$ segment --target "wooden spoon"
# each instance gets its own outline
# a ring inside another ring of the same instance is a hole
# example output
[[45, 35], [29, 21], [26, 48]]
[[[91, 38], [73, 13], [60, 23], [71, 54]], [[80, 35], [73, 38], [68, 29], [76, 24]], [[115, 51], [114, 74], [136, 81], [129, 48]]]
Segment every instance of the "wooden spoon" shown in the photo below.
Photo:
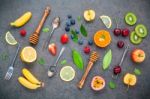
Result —
[[94, 50], [91, 54], [88, 65], [84, 74], [82, 77], [82, 78], [78, 84], [77, 87], [81, 89], [82, 88], [87, 77], [89, 72], [93, 66], [94, 62], [96, 62], [98, 60], [99, 56], [100, 55], [96, 52]]
[[42, 18], [40, 22], [35, 31], [36, 32], [32, 32], [34, 33], [29, 37], [29, 42], [32, 44], [36, 45], [38, 42], [41, 29], [45, 21], [51, 10], [51, 9], [48, 5], [45, 10]]

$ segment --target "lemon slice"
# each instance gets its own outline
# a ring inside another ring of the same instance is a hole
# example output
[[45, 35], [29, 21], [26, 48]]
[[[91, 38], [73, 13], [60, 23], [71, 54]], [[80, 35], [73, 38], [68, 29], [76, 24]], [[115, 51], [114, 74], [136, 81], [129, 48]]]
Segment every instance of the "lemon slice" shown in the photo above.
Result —
[[21, 52], [21, 56], [20, 54], [21, 58], [21, 60], [25, 62], [30, 63], [34, 62], [37, 58], [37, 54], [35, 49], [33, 47], [27, 46], [28, 47], [24, 47]]
[[60, 78], [64, 81], [69, 81], [73, 80], [75, 76], [75, 72], [73, 68], [70, 66], [64, 66], [60, 71]]
[[16, 45], [17, 43], [17, 42], [11, 33], [8, 31], [5, 36], [5, 39], [8, 44], [12, 45]]
[[110, 17], [105, 15], [101, 15], [103, 16], [100, 16], [100, 18], [106, 27], [109, 28], [112, 26], [112, 22]]

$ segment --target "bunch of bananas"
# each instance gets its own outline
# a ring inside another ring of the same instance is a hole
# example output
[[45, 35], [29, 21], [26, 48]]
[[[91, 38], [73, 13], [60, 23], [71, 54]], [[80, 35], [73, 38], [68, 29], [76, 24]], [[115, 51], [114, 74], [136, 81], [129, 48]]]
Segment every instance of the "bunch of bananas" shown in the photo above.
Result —
[[25, 87], [29, 89], [35, 90], [36, 89], [42, 87], [44, 87], [44, 83], [39, 81], [35, 76], [33, 76], [31, 72], [25, 68], [24, 69], [23, 67], [22, 72], [25, 77], [25, 78], [21, 76], [18, 78], [19, 83]]

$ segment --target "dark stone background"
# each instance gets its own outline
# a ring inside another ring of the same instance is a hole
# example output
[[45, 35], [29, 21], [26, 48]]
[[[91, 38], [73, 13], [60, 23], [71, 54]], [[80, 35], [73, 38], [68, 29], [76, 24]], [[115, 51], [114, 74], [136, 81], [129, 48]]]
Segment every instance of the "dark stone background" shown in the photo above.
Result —
[[[119, 24], [120, 28], [128, 28], [132, 31], [135, 26], [130, 27], [125, 24], [123, 19], [126, 12], [133, 11], [137, 15], [138, 19], [137, 23], [142, 23], [146, 25], [149, 31], [150, 29], [150, 12], [149, 14], [150, 6], [150, 0], [0, 0], [0, 35], [1, 39], [0, 44], [0, 54], [4, 53], [8, 53], [8, 59], [0, 59], [0, 99], [150, 99], [149, 88], [150, 90], [150, 80], [149, 76], [150, 70], [149, 62], [150, 48], [149, 42], [150, 36], [148, 35], [146, 39], [144, 39], [143, 43], [138, 46], [135, 46], [130, 43], [128, 38], [124, 38], [120, 37], [118, 38], [113, 35], [112, 31], [116, 26], [114, 21], [111, 29], [107, 29], [110, 33], [112, 37], [112, 42], [110, 46], [104, 49], [99, 48], [94, 45], [90, 48], [93, 50], [97, 50], [101, 55], [101, 59], [95, 64], [88, 77], [84, 87], [81, 91], [75, 86], [80, 79], [83, 72], [79, 70], [73, 65], [71, 55], [71, 51], [69, 47], [67, 48], [65, 52], [61, 58], [61, 60], [66, 59], [68, 60], [67, 65], [71, 65], [76, 71], [76, 76], [74, 80], [70, 82], [63, 82], [60, 78], [58, 73], [55, 77], [50, 79], [47, 77], [47, 73], [48, 65], [52, 65], [56, 57], [52, 57], [47, 51], [42, 52], [41, 47], [48, 34], [49, 33], [41, 33], [40, 39], [38, 44], [35, 48], [37, 49], [38, 55], [38, 60], [40, 57], [44, 57], [47, 65], [40, 65], [36, 62], [32, 64], [23, 64], [18, 56], [15, 65], [14, 73], [12, 79], [9, 81], [5, 81], [3, 78], [13, 57], [17, 47], [8, 45], [4, 40], [5, 34], [8, 30], [11, 31], [15, 38], [20, 42], [22, 47], [29, 45], [28, 40], [29, 35], [34, 31], [42, 15], [44, 9], [46, 5], [51, 5], [52, 11], [46, 22], [44, 26], [47, 27], [51, 27], [52, 19], [56, 16], [60, 16], [61, 20], [61, 27], [56, 30], [51, 41], [56, 43], [59, 51], [62, 46], [59, 41], [61, 33], [65, 33], [64, 28], [67, 14], [72, 14], [73, 18], [77, 19], [77, 16], [82, 16], [84, 10], [90, 8], [96, 10], [96, 18], [94, 22], [90, 23], [85, 23], [82, 17], [83, 24], [87, 27], [89, 34], [88, 39], [92, 38], [94, 33], [98, 30], [102, 29], [106, 29], [102, 22], [99, 20], [99, 16], [104, 14], [110, 16], [114, 20], [115, 16], [121, 20]], [[117, 88], [113, 90], [109, 89], [108, 82], [112, 80], [112, 68], [119, 62], [123, 52], [123, 49], [117, 49], [116, 44], [119, 39], [124, 40], [125, 42], [130, 44], [130, 50], [124, 61], [122, 68], [123, 70], [122, 74], [119, 76], [117, 80], [113, 80], [117, 83]], [[24, 67], [28, 68], [36, 77], [45, 82], [45, 88], [36, 90], [35, 91], [29, 90], [23, 87], [18, 83], [17, 78], [22, 75], [21, 71]], [[124, 74], [128, 72], [132, 73], [135, 67], [141, 69], [142, 73], [138, 78], [137, 85], [134, 87], [130, 88], [128, 92], [125, 91], [127, 87], [123, 84], [122, 80]], [[33, 15], [31, 20], [24, 26], [20, 28], [13, 28], [9, 26], [9, 23], [14, 20], [21, 15], [27, 11], [31, 11]], [[90, 85], [91, 80], [94, 75], [100, 75], [106, 79], [106, 85], [105, 89], [99, 92], [95, 92], [91, 90]], [[133, 63], [130, 59], [130, 53], [133, 48], [142, 48], [146, 53], [147, 58], [144, 63], [138, 64]], [[113, 58], [109, 71], [102, 71], [102, 58], [106, 52], [111, 48], [113, 53]], [[69, 44], [65, 45], [74, 48], [81, 52], [84, 58], [85, 65], [87, 62], [89, 55], [85, 55], [82, 50], [83, 46], [76, 44], [70, 40]], [[19, 30], [23, 29], [23, 28], [27, 30], [27, 36], [23, 38], [19, 35]], [[59, 72], [62, 66], [59, 64], [57, 68]], [[87, 42], [84, 43], [86, 46]]]

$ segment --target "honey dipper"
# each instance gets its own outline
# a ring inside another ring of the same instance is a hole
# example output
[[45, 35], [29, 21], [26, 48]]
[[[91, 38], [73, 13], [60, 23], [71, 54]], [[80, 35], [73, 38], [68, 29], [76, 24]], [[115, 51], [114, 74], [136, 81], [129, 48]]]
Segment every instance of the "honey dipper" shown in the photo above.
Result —
[[29, 42], [32, 44], [36, 45], [38, 43], [40, 31], [46, 19], [49, 14], [51, 9], [50, 8], [48, 5], [45, 10], [42, 18], [40, 22], [35, 31], [36, 32], [32, 32], [34, 33], [29, 37]]
[[82, 88], [87, 77], [89, 72], [91, 69], [95, 61], [96, 63], [97, 59], [98, 61], [99, 55], [97, 52], [93, 51], [90, 56], [89, 62], [87, 66], [86, 70], [83, 76], [82, 77], [82, 78], [78, 84], [77, 87], [81, 89]]

